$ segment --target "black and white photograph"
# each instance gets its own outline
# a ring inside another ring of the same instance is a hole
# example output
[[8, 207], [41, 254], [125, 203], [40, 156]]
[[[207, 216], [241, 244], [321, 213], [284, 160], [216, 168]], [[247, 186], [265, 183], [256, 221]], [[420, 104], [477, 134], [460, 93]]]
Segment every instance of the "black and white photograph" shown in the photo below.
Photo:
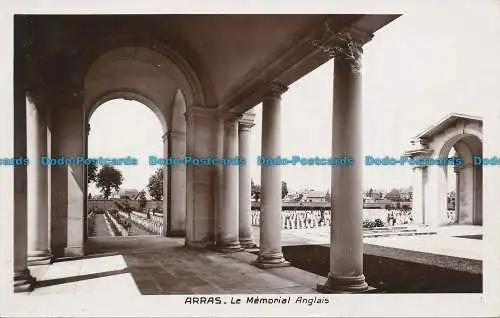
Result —
[[500, 315], [500, 122], [500, 1], [426, 1], [227, 1], [131, 2], [23, 1], [4, 5], [2, 27], [4, 40], [0, 142], [0, 179], [2, 284], [0, 310], [4, 317], [305, 317], [403, 316], [412, 317], [491, 317]]

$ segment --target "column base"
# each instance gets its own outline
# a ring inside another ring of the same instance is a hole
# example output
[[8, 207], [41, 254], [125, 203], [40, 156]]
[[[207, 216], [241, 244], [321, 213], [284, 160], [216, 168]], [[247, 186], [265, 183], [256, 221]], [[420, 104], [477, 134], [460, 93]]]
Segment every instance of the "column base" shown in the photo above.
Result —
[[245, 249], [253, 249], [257, 248], [257, 246], [251, 238], [247, 239], [241, 239], [240, 237], [240, 242], [241, 246]]
[[180, 238], [184, 238], [186, 236], [186, 232], [182, 230], [169, 230], [171, 231], [167, 231], [165, 236], [167, 237]]
[[80, 257], [85, 255], [85, 249], [82, 245], [82, 247], [68, 247], [64, 248], [64, 256], [67, 257]]
[[29, 292], [33, 290], [36, 280], [33, 276], [32, 278], [30, 271], [26, 267], [26, 269], [18, 272], [14, 272], [14, 292], [16, 293]]
[[258, 258], [254, 261], [251, 264], [259, 268], [264, 269], [283, 267], [290, 266], [290, 262], [286, 261], [282, 253], [275, 253], [277, 254], [259, 255]]
[[190, 241], [186, 240], [185, 242], [185, 246], [186, 248], [195, 249], [205, 249], [210, 248], [214, 246], [214, 243], [211, 241]]
[[220, 245], [217, 245], [216, 248], [219, 252], [226, 253], [231, 253], [240, 252], [244, 251], [244, 247], [243, 249], [239, 242], [233, 243], [227, 243], [221, 242]]
[[365, 276], [362, 274], [358, 276], [340, 277], [334, 277], [329, 275], [327, 280], [325, 284], [317, 284], [317, 290], [322, 293], [363, 293], [372, 292], [376, 289], [367, 285], [365, 280]]
[[27, 261], [28, 266], [44, 265], [48, 265], [52, 263], [54, 258], [54, 256], [47, 250], [45, 251], [40, 251], [28, 252]]

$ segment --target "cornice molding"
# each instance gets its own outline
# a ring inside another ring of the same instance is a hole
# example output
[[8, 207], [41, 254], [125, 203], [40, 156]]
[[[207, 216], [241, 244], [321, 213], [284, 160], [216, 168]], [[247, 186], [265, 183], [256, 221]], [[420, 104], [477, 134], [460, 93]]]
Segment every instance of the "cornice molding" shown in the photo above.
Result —
[[282, 94], [283, 94], [288, 90], [288, 86], [281, 84], [282, 83], [273, 82], [264, 88], [262, 93], [263, 99], [268, 98], [280, 98]]
[[[228, 109], [237, 108], [245, 104], [250, 101], [257, 101], [261, 98], [263, 93], [270, 82], [278, 81], [279, 78], [305, 61], [315, 57], [323, 51], [320, 47], [314, 45], [310, 42], [316, 39], [318, 44], [324, 43], [330, 43], [336, 39], [337, 33], [332, 32], [329, 28], [329, 22], [336, 17], [329, 16], [321, 23], [310, 29], [308, 33], [299, 38], [291, 49], [280, 51], [269, 59], [268, 65], [264, 67], [260, 65], [251, 70], [240, 83], [234, 86], [227, 95], [223, 97], [219, 109]], [[361, 44], [355, 54], [361, 54], [361, 46], [372, 39], [373, 35], [351, 26], [341, 29], [340, 33], [349, 34], [354, 42]], [[333, 57], [326, 55], [325, 59], [329, 59]], [[282, 83], [287, 85], [290, 83]]]

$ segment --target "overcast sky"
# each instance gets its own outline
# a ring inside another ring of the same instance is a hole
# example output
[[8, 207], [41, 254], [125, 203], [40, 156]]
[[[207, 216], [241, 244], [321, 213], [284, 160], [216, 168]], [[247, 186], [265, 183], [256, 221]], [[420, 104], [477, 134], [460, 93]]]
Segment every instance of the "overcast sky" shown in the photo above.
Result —
[[[493, 106], [481, 104], [482, 95], [495, 93], [498, 74], [490, 61], [498, 60], [498, 19], [495, 20], [497, 6], [491, 1], [462, 3], [457, 1], [452, 10], [429, 6], [416, 7], [375, 34], [374, 40], [364, 46], [363, 63], [363, 142], [365, 155], [398, 157], [409, 148], [411, 138], [451, 112], [482, 116], [484, 109]], [[153, 112], [139, 103], [121, 100], [114, 100], [100, 106], [90, 120], [89, 156], [137, 156], [141, 162], [139, 166], [122, 169], [125, 179], [124, 188], [143, 189], [155, 167], [148, 167], [147, 158], [150, 154], [162, 155], [161, 126]], [[329, 157], [331, 152], [333, 60], [291, 85], [282, 98], [283, 157], [291, 155]], [[330, 168], [326, 166], [311, 167], [291, 166], [283, 168], [282, 176], [292, 190], [310, 187], [319, 190], [330, 189]], [[364, 187], [386, 188], [411, 186], [411, 172], [409, 167], [370, 167], [364, 166]], [[251, 143], [253, 156], [259, 155], [261, 140], [261, 104], [254, 109], [257, 115]], [[251, 159], [252, 179], [260, 184], [260, 170]]]

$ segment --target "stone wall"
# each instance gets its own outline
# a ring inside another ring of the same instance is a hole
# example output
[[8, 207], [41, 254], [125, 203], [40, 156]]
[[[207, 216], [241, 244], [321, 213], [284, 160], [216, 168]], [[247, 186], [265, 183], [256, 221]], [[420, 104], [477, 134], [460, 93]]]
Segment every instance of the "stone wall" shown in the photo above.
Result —
[[[123, 199], [112, 199], [108, 200], [100, 199], [88, 199], [87, 209], [91, 210], [95, 209], [99, 210], [114, 209], [118, 208], [114, 202], [117, 201], [123, 204], [125, 200]], [[148, 200], [146, 204], [146, 209], [152, 209], [157, 208], [162, 209], [163, 204], [163, 200]], [[138, 200], [127, 200], [128, 203], [132, 208], [137, 209], [139, 205]]]

